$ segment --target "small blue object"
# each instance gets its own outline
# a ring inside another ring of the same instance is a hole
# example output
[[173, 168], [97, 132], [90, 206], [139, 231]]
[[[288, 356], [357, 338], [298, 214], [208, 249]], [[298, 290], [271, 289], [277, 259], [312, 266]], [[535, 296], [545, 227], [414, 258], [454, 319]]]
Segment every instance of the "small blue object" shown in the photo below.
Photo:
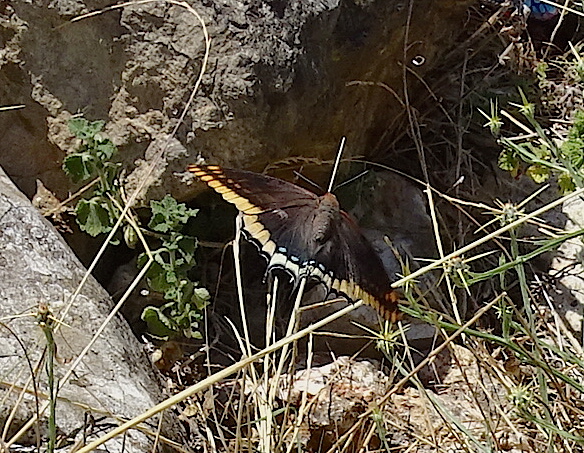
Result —
[[547, 20], [551, 19], [556, 16], [559, 12], [558, 8], [548, 4], [542, 2], [538, 0], [524, 0], [524, 4], [530, 11], [531, 16], [536, 19], [541, 20]]

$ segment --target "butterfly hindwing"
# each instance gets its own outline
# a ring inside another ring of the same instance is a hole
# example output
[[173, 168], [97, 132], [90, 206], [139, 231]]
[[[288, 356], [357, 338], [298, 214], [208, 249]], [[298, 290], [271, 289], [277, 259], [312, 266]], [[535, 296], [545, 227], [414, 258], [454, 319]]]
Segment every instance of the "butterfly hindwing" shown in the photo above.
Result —
[[[329, 269], [335, 269], [335, 279], [333, 283], [333, 289], [342, 293], [354, 299], [363, 299], [367, 304], [371, 305], [387, 317], [397, 313], [397, 294], [392, 290], [390, 280], [380, 258], [369, 242], [363, 235], [360, 229], [349, 215], [341, 211], [342, 220], [338, 224], [337, 239], [333, 241], [316, 256], [316, 260], [323, 263]], [[348, 287], [342, 288], [343, 282], [347, 282]]]

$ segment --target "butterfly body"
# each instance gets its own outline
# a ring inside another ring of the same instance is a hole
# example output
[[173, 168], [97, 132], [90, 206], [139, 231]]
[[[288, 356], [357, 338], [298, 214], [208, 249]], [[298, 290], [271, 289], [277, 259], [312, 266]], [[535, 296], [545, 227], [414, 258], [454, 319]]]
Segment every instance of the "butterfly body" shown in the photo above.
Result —
[[337, 198], [331, 192], [320, 196], [289, 182], [256, 173], [213, 166], [192, 165], [187, 168], [240, 211], [242, 216], [242, 229], [246, 237], [257, 246], [261, 254], [268, 258], [268, 272], [273, 269], [285, 269], [297, 282], [302, 278], [315, 279], [324, 284], [328, 291], [334, 290], [352, 300], [360, 299], [377, 309], [382, 316], [392, 321], [398, 320], [397, 294], [391, 287], [391, 283], [379, 257], [362, 234], [358, 226], [348, 214], [340, 208]]

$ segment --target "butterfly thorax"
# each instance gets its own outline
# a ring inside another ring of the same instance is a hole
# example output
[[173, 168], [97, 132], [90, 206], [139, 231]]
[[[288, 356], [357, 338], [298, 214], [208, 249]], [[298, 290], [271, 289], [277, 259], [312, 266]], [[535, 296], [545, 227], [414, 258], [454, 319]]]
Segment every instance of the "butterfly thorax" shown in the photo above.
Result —
[[314, 234], [313, 239], [315, 242], [322, 243], [328, 240], [333, 232], [334, 226], [339, 216], [340, 208], [339, 203], [335, 195], [331, 193], [326, 193], [318, 198], [318, 207], [314, 212], [314, 216], [312, 224]]

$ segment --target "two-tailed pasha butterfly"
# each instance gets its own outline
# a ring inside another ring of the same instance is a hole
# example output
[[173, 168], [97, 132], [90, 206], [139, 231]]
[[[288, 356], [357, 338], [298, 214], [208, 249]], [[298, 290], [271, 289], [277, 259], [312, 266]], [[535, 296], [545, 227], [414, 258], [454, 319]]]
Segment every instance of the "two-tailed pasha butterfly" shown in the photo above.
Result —
[[240, 211], [243, 218], [242, 229], [247, 239], [254, 243], [268, 260], [268, 271], [278, 268], [287, 270], [297, 282], [302, 278], [315, 279], [324, 284], [329, 292], [334, 291], [351, 300], [362, 300], [376, 309], [385, 319], [395, 322], [401, 316], [397, 304], [400, 295], [391, 288], [391, 283], [380, 259], [355, 222], [345, 211], [341, 210], [336, 197], [331, 192], [320, 196], [289, 182], [269, 176], [246, 171], [223, 168], [218, 166], [190, 165], [188, 169]]

